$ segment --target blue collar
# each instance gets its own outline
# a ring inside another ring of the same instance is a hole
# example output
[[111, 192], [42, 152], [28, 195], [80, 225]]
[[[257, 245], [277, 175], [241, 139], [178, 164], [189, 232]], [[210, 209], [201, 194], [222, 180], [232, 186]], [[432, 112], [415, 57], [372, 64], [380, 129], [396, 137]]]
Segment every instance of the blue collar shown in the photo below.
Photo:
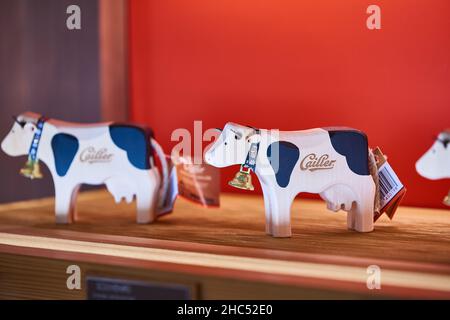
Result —
[[36, 162], [37, 160], [37, 154], [39, 145], [43, 130], [44, 125], [47, 120], [45, 117], [40, 117], [36, 125], [36, 129], [29, 151], [28, 156], [31, 161]]
[[[254, 171], [255, 171], [256, 165], [256, 161], [259, 149], [259, 142], [255, 143], [252, 143], [251, 145], [244, 164], [241, 166], [244, 168], [248, 168]], [[259, 129], [255, 129], [255, 134], [260, 134], [260, 130]]]

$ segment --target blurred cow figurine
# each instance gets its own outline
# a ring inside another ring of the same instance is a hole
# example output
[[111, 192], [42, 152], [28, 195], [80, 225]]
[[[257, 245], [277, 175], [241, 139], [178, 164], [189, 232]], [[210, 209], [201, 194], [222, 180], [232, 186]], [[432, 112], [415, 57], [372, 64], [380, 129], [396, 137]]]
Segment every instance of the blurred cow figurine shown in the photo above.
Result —
[[[35, 113], [27, 112], [17, 117], [9, 133], [2, 142], [1, 147], [4, 152], [10, 156], [28, 155], [28, 160], [25, 168], [21, 170], [22, 175], [31, 178], [38, 178], [42, 177], [39, 170], [39, 159], [46, 164], [53, 178], [55, 191], [55, 211], [57, 223], [70, 223], [76, 219], [75, 200], [81, 184], [97, 185], [105, 184], [117, 203], [124, 199], [130, 203], [136, 195], [137, 207], [137, 223], [149, 223], [155, 220], [157, 216], [155, 209], [160, 191], [162, 200], [167, 188], [168, 166], [162, 149], [152, 137], [152, 133], [150, 129], [127, 124], [108, 123], [94, 124], [77, 124], [51, 119], [46, 119]], [[163, 186], [161, 189], [161, 180], [159, 172], [154, 163], [154, 149], [160, 159], [163, 173]]]
[[438, 137], [430, 148], [416, 163], [416, 169], [419, 174], [424, 177], [428, 179], [435, 180], [439, 179], [450, 178], [450, 129], [440, 133]]
[[291, 237], [290, 208], [297, 193], [306, 192], [319, 194], [327, 203], [329, 209], [335, 211], [342, 209], [347, 211], [347, 228], [362, 232], [369, 232], [373, 230], [375, 184], [369, 170], [369, 154], [367, 136], [358, 130], [346, 128], [322, 128], [298, 131], [280, 131], [257, 129], [228, 122], [217, 139], [205, 155], [206, 162], [217, 167], [226, 167], [232, 165], [241, 164], [241, 176], [246, 174], [243, 168], [253, 169], [261, 184], [264, 198], [266, 217], [266, 233], [276, 237]]
[[[450, 178], [450, 128], [440, 133], [438, 137], [430, 148], [416, 163], [416, 169], [419, 174], [424, 177], [428, 179], [434, 180], [441, 179]], [[443, 203], [450, 206], [450, 190], [449, 193]]]

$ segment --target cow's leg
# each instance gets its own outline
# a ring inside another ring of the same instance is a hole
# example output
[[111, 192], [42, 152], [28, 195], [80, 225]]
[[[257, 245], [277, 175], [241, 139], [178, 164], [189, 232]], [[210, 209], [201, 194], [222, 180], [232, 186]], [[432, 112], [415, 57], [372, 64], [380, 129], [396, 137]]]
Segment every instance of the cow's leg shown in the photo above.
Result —
[[350, 230], [354, 230], [355, 228], [355, 222], [356, 210], [356, 206], [358, 205], [355, 201], [355, 204], [354, 202], [351, 210], [347, 211], [347, 228]]
[[268, 187], [263, 183], [261, 183], [261, 185], [263, 193], [265, 210], [265, 230], [266, 234], [272, 235], [272, 214], [271, 201], [270, 199], [271, 195], [269, 187]]
[[358, 193], [357, 202], [352, 208], [351, 212], [353, 213], [354, 217], [354, 229], [359, 232], [369, 232], [373, 231], [374, 200], [375, 190], [375, 186], [371, 180], [369, 185], [361, 189]]
[[79, 188], [79, 185], [72, 186], [62, 181], [58, 183], [55, 182], [55, 213], [56, 223], [61, 224], [65, 224], [72, 223], [76, 218], [76, 200]]
[[273, 196], [271, 197], [272, 221], [272, 235], [275, 237], [291, 237], [291, 213], [290, 213], [292, 202], [294, 198], [287, 192], [277, 192], [271, 188], [269, 192], [273, 192]]
[[354, 207], [349, 214], [352, 213], [353, 215], [353, 229], [359, 232], [369, 232], [373, 231], [373, 198], [371, 202], [369, 199], [362, 199], [356, 203]]
[[157, 197], [159, 189], [159, 183], [154, 173], [155, 172], [150, 171], [141, 176], [137, 180], [137, 190], [136, 194], [137, 210], [137, 223], [144, 224], [153, 222], [156, 218], [156, 213], [155, 209], [157, 201]]

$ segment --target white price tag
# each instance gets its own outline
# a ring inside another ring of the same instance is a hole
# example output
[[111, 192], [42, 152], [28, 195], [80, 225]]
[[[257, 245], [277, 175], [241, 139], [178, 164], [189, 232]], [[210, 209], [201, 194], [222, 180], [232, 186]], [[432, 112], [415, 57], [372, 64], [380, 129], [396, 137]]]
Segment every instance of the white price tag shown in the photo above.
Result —
[[391, 167], [387, 161], [380, 166], [378, 170], [379, 183], [380, 189], [380, 204], [382, 209], [388, 204], [390, 200], [396, 196], [396, 194], [402, 190], [403, 186], [398, 177]]

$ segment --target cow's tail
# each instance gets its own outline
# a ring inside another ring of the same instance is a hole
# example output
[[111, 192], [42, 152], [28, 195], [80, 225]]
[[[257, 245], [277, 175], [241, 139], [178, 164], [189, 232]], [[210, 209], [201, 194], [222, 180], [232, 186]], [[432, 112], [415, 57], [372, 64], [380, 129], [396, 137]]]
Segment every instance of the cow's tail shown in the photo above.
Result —
[[157, 155], [160, 160], [162, 172], [162, 181], [161, 185], [159, 198], [158, 207], [162, 206], [165, 199], [168, 191], [169, 181], [169, 172], [168, 163], [164, 152], [162, 148], [159, 144], [155, 139], [151, 138], [151, 142], [152, 146], [156, 152]]

